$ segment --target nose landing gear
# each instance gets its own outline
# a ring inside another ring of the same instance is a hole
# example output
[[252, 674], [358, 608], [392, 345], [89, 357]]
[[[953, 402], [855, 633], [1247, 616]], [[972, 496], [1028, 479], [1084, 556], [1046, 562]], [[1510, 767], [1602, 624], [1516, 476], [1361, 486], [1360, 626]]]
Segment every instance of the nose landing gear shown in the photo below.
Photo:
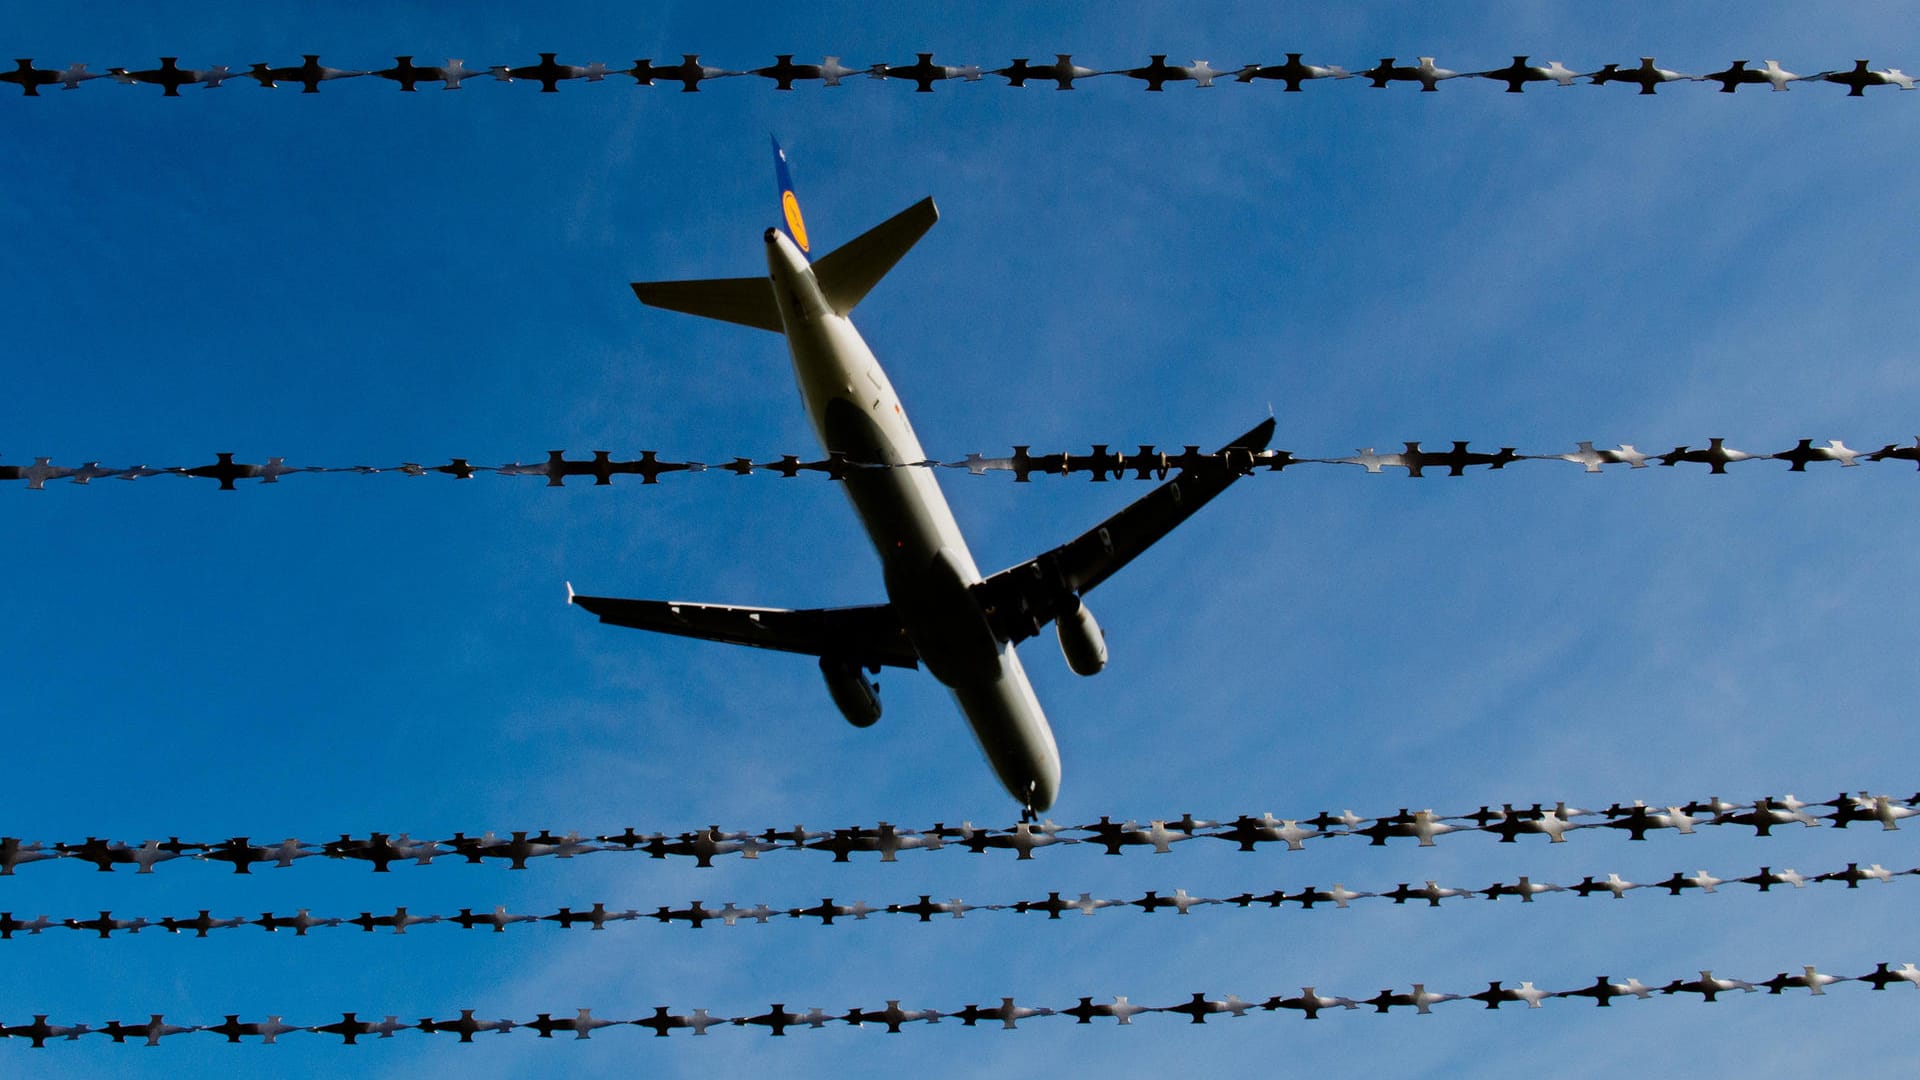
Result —
[[1033, 824], [1038, 822], [1038, 815], [1033, 806], [1032, 796], [1037, 787], [1037, 781], [1029, 781], [1028, 788], [1028, 797], [1022, 809], [1021, 824]]

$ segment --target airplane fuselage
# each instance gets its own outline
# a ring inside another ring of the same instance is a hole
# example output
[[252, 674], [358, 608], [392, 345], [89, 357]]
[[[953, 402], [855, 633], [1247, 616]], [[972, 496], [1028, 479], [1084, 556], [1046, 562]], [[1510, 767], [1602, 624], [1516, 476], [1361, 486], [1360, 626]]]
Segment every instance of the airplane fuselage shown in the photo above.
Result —
[[[1049, 808], [1058, 793], [1061, 769], [1055, 739], [1012, 644], [996, 638], [970, 588], [983, 580], [931, 468], [851, 468], [844, 477], [848, 496], [881, 560], [886, 592], [922, 662], [953, 694], [997, 776], [1012, 795], [1036, 812]], [[766, 237], [769, 271], [802, 400], [824, 449], [854, 462], [901, 466], [925, 461], [925, 454], [884, 371], [852, 323], [829, 305], [804, 255], [784, 232], [769, 228]]]

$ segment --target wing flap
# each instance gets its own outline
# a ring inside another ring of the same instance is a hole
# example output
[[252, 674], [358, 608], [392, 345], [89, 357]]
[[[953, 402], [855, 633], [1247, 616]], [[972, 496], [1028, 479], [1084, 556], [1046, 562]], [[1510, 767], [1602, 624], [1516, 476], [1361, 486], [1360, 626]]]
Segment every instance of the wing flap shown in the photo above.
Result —
[[574, 595], [570, 600], [607, 624], [773, 650], [840, 658], [866, 666], [918, 667], [918, 655], [889, 605], [797, 610]]

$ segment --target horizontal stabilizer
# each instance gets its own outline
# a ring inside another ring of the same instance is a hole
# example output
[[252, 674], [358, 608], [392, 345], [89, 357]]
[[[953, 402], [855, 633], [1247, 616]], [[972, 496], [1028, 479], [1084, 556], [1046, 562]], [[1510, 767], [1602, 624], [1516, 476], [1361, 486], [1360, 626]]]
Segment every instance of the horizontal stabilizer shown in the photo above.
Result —
[[843, 316], [849, 313], [871, 289], [938, 220], [938, 212], [932, 198], [928, 197], [895, 215], [814, 262], [813, 271], [824, 296], [836, 312]]
[[785, 332], [769, 278], [764, 277], [654, 282], [636, 282], [631, 285], [639, 300], [647, 305], [775, 332]]

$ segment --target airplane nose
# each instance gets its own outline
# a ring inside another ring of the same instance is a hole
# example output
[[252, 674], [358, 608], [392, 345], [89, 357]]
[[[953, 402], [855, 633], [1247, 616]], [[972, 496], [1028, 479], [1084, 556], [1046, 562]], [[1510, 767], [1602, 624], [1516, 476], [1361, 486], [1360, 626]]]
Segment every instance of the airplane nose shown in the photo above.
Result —
[[1057, 751], [1053, 751], [1038, 762], [1038, 775], [1034, 777], [1029, 795], [1034, 812], [1044, 812], [1052, 807], [1057, 798], [1061, 782], [1061, 766]]
[[778, 230], [773, 227], [768, 227], [765, 231], [763, 235], [764, 242], [770, 245], [774, 243]]
[[1063, 770], [1060, 754], [1050, 729], [1042, 718], [1041, 725], [1043, 745], [1038, 757], [1033, 795], [1033, 807], [1038, 812], [1044, 812], [1054, 804], [1061, 788]]

